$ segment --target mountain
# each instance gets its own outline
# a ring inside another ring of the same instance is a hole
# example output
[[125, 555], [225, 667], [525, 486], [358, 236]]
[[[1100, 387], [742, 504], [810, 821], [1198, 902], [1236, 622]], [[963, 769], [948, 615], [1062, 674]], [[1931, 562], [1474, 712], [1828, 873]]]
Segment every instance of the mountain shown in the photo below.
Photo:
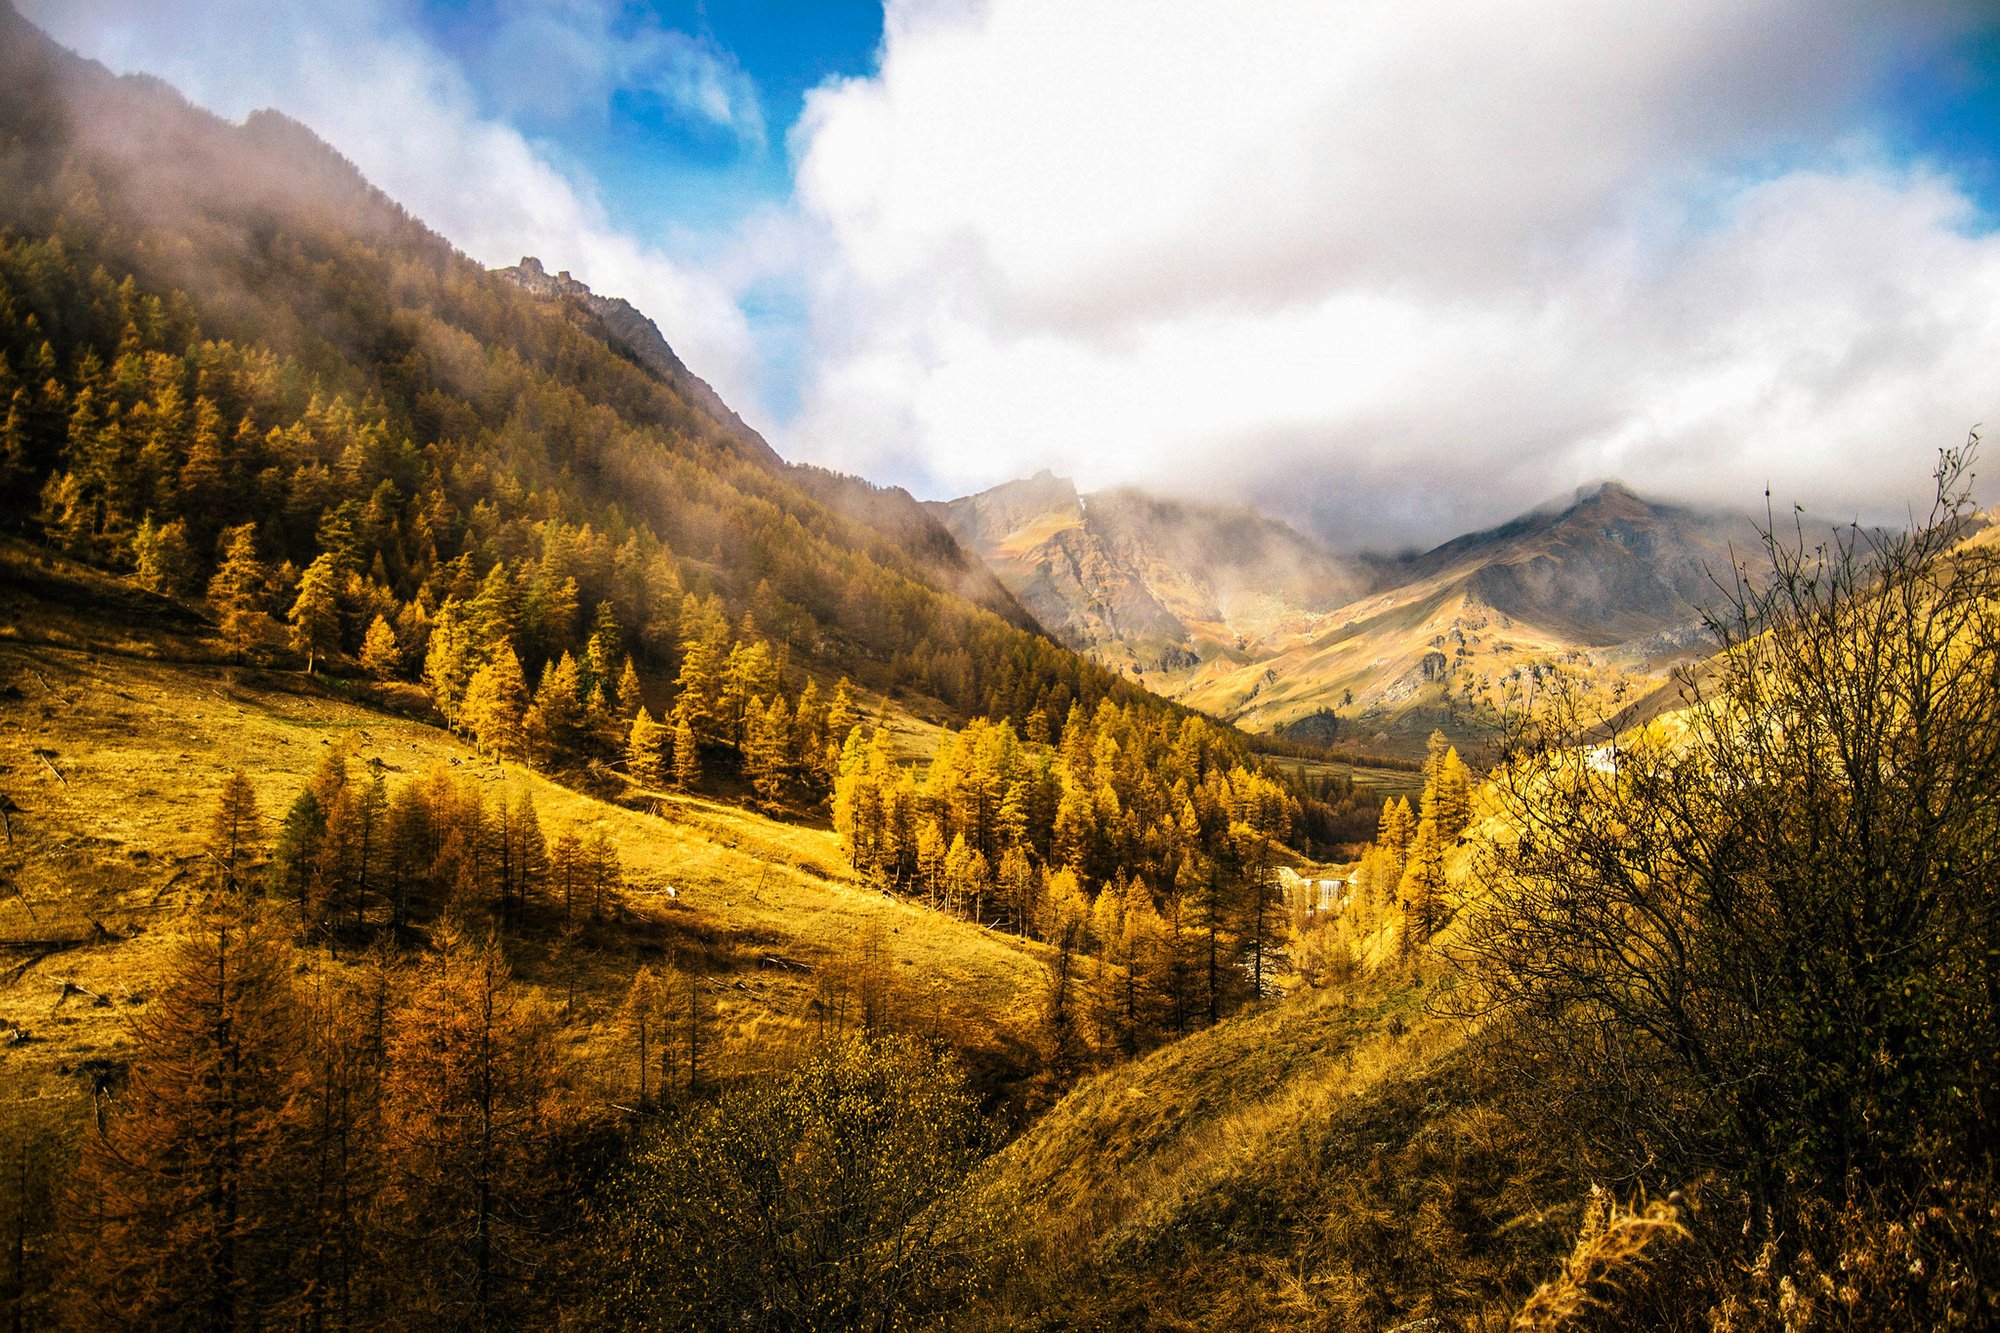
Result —
[[515, 266], [491, 270], [494, 276], [537, 298], [564, 306], [573, 316], [592, 326], [605, 343], [662, 381], [721, 427], [746, 456], [783, 472], [804, 491], [829, 508], [888, 537], [925, 571], [929, 581], [952, 590], [1021, 629], [1039, 633], [1039, 626], [980, 561], [968, 558], [937, 518], [900, 488], [874, 486], [862, 479], [807, 466], [789, 464], [675, 353], [655, 322], [624, 298], [600, 295], [565, 271], [550, 275], [537, 257], [527, 255]]
[[1061, 641], [1133, 674], [1172, 675], [1225, 654], [1253, 654], [1296, 631], [1304, 619], [1339, 606], [1366, 589], [1367, 569], [1326, 551], [1287, 526], [1248, 509], [1203, 505], [1121, 488], [1080, 497], [1071, 482], [1045, 472], [934, 507], [962, 543], [985, 559], [1019, 600]]
[[691, 371], [673, 350], [655, 322], [625, 299], [600, 295], [564, 270], [550, 276], [536, 256], [525, 256], [517, 266], [492, 270], [494, 275], [538, 297], [572, 300], [602, 321], [607, 341], [674, 388], [677, 392], [744, 441], [768, 463], [781, 464], [778, 454], [728, 406], [707, 382]]
[[303, 125], [266, 111], [231, 125], [153, 79], [120, 77], [55, 45], [8, 7], [0, 8], [0, 162], [1, 402], [12, 402], [0, 465], [0, 522], [50, 536], [74, 556], [128, 571], [141, 562], [140, 533], [169, 530], [177, 588], [206, 587], [226, 530], [252, 524], [259, 560], [302, 572], [333, 543], [362, 583], [340, 599], [336, 656], [354, 655], [374, 614], [398, 624], [408, 665], [420, 668], [431, 616], [501, 564], [522, 605], [524, 668], [584, 647], [590, 612], [608, 603], [646, 673], [672, 673], [683, 593], [705, 600], [716, 617], [777, 641], [795, 668], [930, 697], [929, 713], [968, 720], [994, 706], [1018, 720], [1130, 688], [1043, 639], [1027, 612], [908, 495], [784, 462], [677, 357], [652, 322], [629, 305], [525, 263], [506, 277], [491, 274], [406, 213]]
[[1701, 652], [1700, 612], [1759, 539], [1749, 519], [1646, 500], [1616, 482], [1422, 552], [1341, 556], [1255, 511], [1163, 499], [1127, 489], [1080, 497], [1069, 482], [1046, 473], [936, 506], [960, 541], [981, 555], [1026, 607], [1059, 639], [1161, 692], [1244, 726], [1320, 742], [1411, 754], [1434, 728], [1471, 743], [1492, 735], [1502, 710], [1560, 673], [1617, 707], [1656, 685], [1671, 666]]
[[1564, 506], [1548, 506], [1486, 531], [1468, 534], [1421, 553], [1369, 559], [1375, 578], [1370, 593], [1331, 613], [1280, 650], [1243, 664], [1217, 664], [1184, 683], [1177, 696], [1245, 724], [1306, 737], [1410, 752], [1434, 728], [1472, 744], [1494, 734], [1503, 711], [1520, 707], [1559, 675], [1610, 711], [1657, 686], [1672, 667], [1706, 651], [1699, 618], [1741, 556], [1753, 551], [1758, 536], [1750, 520], [1647, 501], [1618, 483], [1608, 483]]
[[1565, 507], [1543, 507], [1490, 530], [1465, 535], [1415, 556], [1378, 562], [1378, 589], [1457, 579], [1481, 603], [1507, 615], [1564, 633], [1581, 645], [1606, 646], [1638, 639], [1690, 621], [1726, 587], [1735, 563], [1757, 549], [1758, 533], [1748, 517], [1706, 512], [1645, 500], [1617, 482], [1608, 482]]

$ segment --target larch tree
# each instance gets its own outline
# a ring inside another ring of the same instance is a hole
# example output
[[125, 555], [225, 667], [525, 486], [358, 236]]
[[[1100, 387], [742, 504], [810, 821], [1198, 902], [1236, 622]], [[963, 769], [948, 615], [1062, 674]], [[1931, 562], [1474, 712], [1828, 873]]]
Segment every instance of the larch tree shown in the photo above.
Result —
[[833, 696], [827, 708], [825, 727], [829, 742], [835, 746], [844, 745], [848, 735], [860, 721], [860, 714], [853, 701], [851, 683], [843, 676], [838, 682]]
[[284, 1289], [274, 1279], [283, 1272], [291, 1201], [284, 1187], [282, 1117], [297, 1081], [298, 1038], [284, 951], [236, 908], [202, 920], [173, 953], [167, 975], [134, 1025], [134, 1053], [127, 1089], [100, 1134], [86, 1138], [70, 1191], [71, 1278], [97, 1326], [234, 1328], [259, 1326], [283, 1317]]
[[155, 524], [149, 513], [141, 521], [132, 538], [132, 552], [136, 577], [144, 587], [166, 596], [179, 596], [187, 591], [195, 570], [185, 522], [177, 519], [165, 524]]
[[561, 898], [566, 921], [575, 918], [575, 903], [578, 893], [588, 886], [588, 869], [584, 844], [573, 829], [566, 829], [553, 844], [550, 855], [550, 886], [552, 894]]
[[677, 680], [676, 710], [702, 743], [723, 743], [734, 738], [724, 734], [722, 722], [724, 672], [730, 654], [728, 622], [718, 614], [708, 615], [697, 602], [692, 614], [685, 607], [682, 616], [682, 661]]
[[306, 674], [312, 674], [316, 659], [338, 650], [340, 624], [339, 591], [341, 573], [338, 560], [331, 552], [315, 558], [301, 576], [297, 594], [288, 616], [292, 648], [306, 657]]
[[675, 786], [682, 791], [692, 791], [698, 788], [702, 779], [702, 768], [698, 739], [688, 716], [677, 708], [673, 733], [673, 750], [672, 773]]
[[488, 1327], [508, 1324], [527, 1299], [530, 1280], [542, 1253], [536, 1225], [561, 1183], [551, 1172], [551, 1142], [563, 1122], [559, 1052], [540, 1010], [514, 987], [497, 938], [474, 945], [448, 927], [439, 936], [390, 1034], [384, 1114], [392, 1164], [384, 1186], [385, 1202], [398, 1222], [406, 1313], [453, 1325]]
[[644, 692], [638, 673], [631, 657], [627, 654], [624, 658], [615, 689], [615, 707], [617, 716], [628, 723], [634, 719], [644, 706]]
[[219, 793], [210, 824], [208, 853], [215, 866], [218, 885], [231, 893], [241, 888], [249, 867], [255, 861], [263, 836], [262, 819], [254, 790], [242, 770], [238, 769], [226, 779]]
[[618, 667], [624, 653], [625, 636], [614, 605], [607, 600], [599, 603], [594, 614], [591, 632], [586, 643], [582, 669], [590, 686], [602, 685], [608, 694], [616, 690]]
[[424, 679], [448, 725], [455, 725], [466, 687], [474, 668], [460, 602], [449, 596], [440, 607], [432, 623], [423, 670]]
[[780, 804], [790, 784], [790, 716], [782, 697], [774, 694], [767, 706], [761, 699], [753, 698], [747, 707], [743, 754], [743, 772], [750, 781], [760, 803], [769, 808]]
[[1436, 821], [1427, 815], [1419, 820], [1398, 892], [1405, 916], [1402, 939], [1404, 952], [1428, 940], [1441, 923], [1444, 887], [1444, 851]]
[[383, 1237], [375, 1204], [385, 1163], [380, 1123], [382, 1052], [395, 979], [386, 951], [377, 949], [364, 960], [362, 982], [353, 994], [332, 982], [326, 968], [315, 967], [295, 985], [301, 1033], [301, 1073], [297, 1093], [285, 1109], [285, 1129], [294, 1149], [286, 1180], [297, 1222], [286, 1254], [294, 1317], [306, 1328], [359, 1327], [385, 1318], [381, 1306], [389, 1296], [379, 1270]]
[[729, 654], [724, 671], [720, 700], [722, 739], [740, 749], [744, 747], [752, 705], [776, 695], [780, 687], [779, 671], [768, 644], [759, 640], [738, 643]]
[[239, 662], [268, 640], [275, 626], [263, 607], [270, 570], [257, 556], [256, 524], [245, 524], [229, 529], [222, 538], [223, 556], [208, 586], [208, 597], [217, 615], [222, 638]]
[[658, 1027], [659, 988], [651, 968], [643, 964], [636, 971], [619, 1016], [634, 1047], [637, 1091], [637, 1109], [642, 1113], [650, 1109], [649, 1076], [654, 1053], [661, 1043]]
[[465, 607], [468, 652], [474, 664], [483, 664], [495, 657], [503, 646], [511, 647], [518, 639], [520, 627], [519, 598], [514, 581], [504, 561], [499, 561], [489, 570], [472, 600]]
[[400, 675], [403, 667], [402, 649], [395, 629], [386, 616], [378, 614], [368, 627], [361, 646], [360, 661], [363, 668], [377, 680], [388, 681]]
[[649, 711], [641, 706], [634, 717], [626, 738], [625, 751], [628, 772], [634, 781], [648, 787], [658, 787], [665, 780], [664, 746], [669, 734], [652, 717]]
[[523, 719], [528, 707], [526, 685], [518, 658], [511, 647], [503, 644], [486, 664], [474, 673], [467, 687], [459, 719], [483, 752], [500, 758], [519, 759], [527, 749], [527, 730]]
[[527, 745], [536, 757], [547, 762], [576, 745], [584, 717], [580, 696], [581, 678], [578, 665], [570, 652], [564, 652], [556, 661], [545, 666], [526, 719]]

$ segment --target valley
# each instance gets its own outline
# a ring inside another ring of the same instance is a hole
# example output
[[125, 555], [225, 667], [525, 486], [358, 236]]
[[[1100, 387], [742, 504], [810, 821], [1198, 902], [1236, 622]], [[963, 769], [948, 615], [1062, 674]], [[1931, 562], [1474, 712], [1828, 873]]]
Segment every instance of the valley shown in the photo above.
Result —
[[[551, 5], [401, 29], [404, 53], [532, 17], [536, 79], [478, 141], [521, 215], [462, 249], [292, 114], [221, 115], [157, 77], [84, 58], [0, 0], [0, 1316], [10, 1329], [675, 1329], [765, 1333], [1118, 1330], [1844, 1333], [2000, 1326], [2000, 534], [1975, 494], [1978, 435], [1936, 451], [1931, 506], [1903, 527], [1840, 526], [1796, 508], [1791, 529], [1609, 481], [1423, 550], [1350, 549], [1251, 508], [1207, 498], [1167, 419], [1132, 457], [1181, 460], [1136, 483], [1084, 491], [1051, 469], [952, 500], [920, 499], [1002, 435], [963, 403], [1034, 415], [1065, 392], [1083, 421], [1201, 414], [1290, 372], [1348, 390], [1402, 327], [1378, 291], [1367, 329], [1243, 366], [1225, 335], [1137, 401], [1102, 393], [1144, 331], [1108, 313], [1123, 299], [1235, 336], [1312, 267], [1288, 252], [1272, 277], [1158, 261], [1129, 219], [1111, 253], [1049, 272], [1077, 306], [1010, 289], [1033, 264], [965, 229], [875, 248], [867, 274], [836, 266], [897, 156], [813, 157], [815, 137], [926, 41], [960, 52], [1016, 11], [873, 13], [873, 73], [796, 74], [782, 153], [715, 10], [683, 34], [661, 13]], [[617, 236], [634, 201], [601, 199], [538, 156], [586, 121], [595, 135], [720, 140], [789, 187], [726, 246]], [[1601, 428], [1608, 409], [1543, 414], [1474, 377], [1423, 400], [1473, 393], [1494, 435]], [[954, 420], [970, 428], [878, 483], [799, 458], [876, 457]], [[954, 375], [979, 316], [1048, 381]], [[897, 215], [945, 213], [1007, 177], [982, 149]], [[605, 26], [600, 109], [554, 39], [592, 14]], [[1361, 505], [1375, 452], [1423, 449], [1368, 412], [1350, 461]], [[419, 84], [476, 121], [475, 61]], [[433, 171], [458, 121], [397, 127]], [[737, 391], [762, 372], [795, 398], [788, 422]], [[699, 86], [608, 87], [656, 58]], [[869, 409], [905, 354], [922, 368], [904, 403]], [[1088, 375], [1040, 359], [1072, 335], [1091, 345]], [[1257, 182], [1227, 175], [1227, 241]], [[1098, 55], [1140, 50], [1163, 5]], [[1049, 15], [1020, 28], [1050, 69]], [[1487, 485], [1471, 444], [1453, 488]]]

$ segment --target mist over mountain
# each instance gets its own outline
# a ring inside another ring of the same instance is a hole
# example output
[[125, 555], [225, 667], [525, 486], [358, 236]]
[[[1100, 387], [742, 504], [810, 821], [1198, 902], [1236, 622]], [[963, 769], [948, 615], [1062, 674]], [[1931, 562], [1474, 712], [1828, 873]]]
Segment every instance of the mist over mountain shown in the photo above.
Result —
[[1545, 505], [1497, 527], [1465, 535], [1413, 556], [1372, 559], [1378, 591], [1439, 580], [1461, 580], [1468, 594], [1498, 611], [1569, 635], [1582, 645], [1605, 646], [1636, 639], [1691, 620], [1731, 584], [1734, 567], [1757, 551], [1760, 540], [1755, 522], [1746, 515], [1706, 511], [1644, 499], [1619, 482], [1608, 482], [1564, 505]]
[[1044, 473], [935, 507], [962, 543], [982, 556], [1044, 625], [1069, 645], [1097, 653], [1102, 661], [1141, 673], [1177, 671], [1226, 651], [1246, 651], [1297, 624], [1299, 617], [1334, 609], [1366, 588], [1368, 571], [1353, 560], [1337, 557], [1282, 523], [1241, 507], [1206, 506], [1166, 499], [1130, 487], [1080, 497], [1071, 482]]
[[1598, 680], [1621, 700], [1703, 648], [1699, 618], [1760, 543], [1751, 518], [1647, 500], [1616, 481], [1421, 552], [1337, 555], [1288, 526], [1247, 509], [1162, 498], [1129, 488], [1082, 496], [1071, 483], [1046, 472], [936, 507], [964, 544], [981, 555], [1027, 608], [1061, 641], [1182, 700], [1254, 728], [1407, 749], [1435, 726], [1472, 740], [1488, 731], [1509, 683], [1559, 665]]

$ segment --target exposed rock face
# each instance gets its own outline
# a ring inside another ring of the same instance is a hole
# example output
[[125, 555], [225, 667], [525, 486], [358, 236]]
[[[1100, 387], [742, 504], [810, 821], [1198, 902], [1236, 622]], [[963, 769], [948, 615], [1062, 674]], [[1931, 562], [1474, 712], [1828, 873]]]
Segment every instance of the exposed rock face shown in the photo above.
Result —
[[708, 383], [692, 372], [671, 348], [655, 322], [623, 298], [600, 296], [565, 270], [551, 276], [536, 256], [525, 256], [517, 266], [494, 270], [494, 274], [539, 297], [574, 300], [598, 317], [613, 342], [637, 362], [674, 386], [688, 401], [729, 428], [749, 453], [775, 465], [781, 461], [776, 452], [723, 401]]
[[981, 555], [1044, 626], [1067, 644], [1093, 652], [1110, 664], [1142, 673], [1182, 671], [1266, 637], [1291, 618], [1339, 605], [1363, 589], [1362, 569], [1325, 551], [1284, 525], [1245, 509], [1198, 505], [1124, 489], [1079, 497], [1072, 483], [1046, 472], [936, 507], [961, 542]]

